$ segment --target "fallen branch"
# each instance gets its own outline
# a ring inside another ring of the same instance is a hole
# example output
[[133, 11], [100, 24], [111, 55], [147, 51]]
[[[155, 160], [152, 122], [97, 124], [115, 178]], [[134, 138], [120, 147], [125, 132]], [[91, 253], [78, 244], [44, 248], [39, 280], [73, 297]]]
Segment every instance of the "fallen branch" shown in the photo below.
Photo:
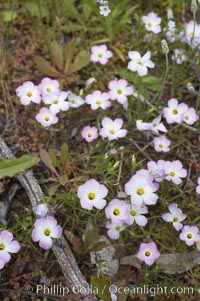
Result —
[[[63, 236], [59, 239], [54, 240], [54, 243], [52, 249], [56, 257], [64, 275], [67, 281], [69, 281], [72, 287], [77, 286], [80, 288], [84, 288], [84, 291], [86, 291], [86, 295], [80, 300], [85, 301], [93, 301], [98, 300], [93, 294], [87, 295], [89, 285], [80, 270], [72, 253], [68, 243]], [[38, 183], [31, 170], [29, 170], [20, 175], [16, 176], [18, 180], [26, 191], [33, 207], [37, 206], [40, 202], [44, 202], [44, 196], [42, 191]], [[14, 157], [11, 151], [0, 136], [0, 159], [10, 158], [14, 158]]]

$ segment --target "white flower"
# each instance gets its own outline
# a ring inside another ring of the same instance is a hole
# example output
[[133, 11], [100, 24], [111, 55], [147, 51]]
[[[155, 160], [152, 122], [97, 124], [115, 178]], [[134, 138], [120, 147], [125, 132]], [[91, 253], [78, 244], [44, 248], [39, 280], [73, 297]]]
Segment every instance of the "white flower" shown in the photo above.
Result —
[[100, 15], [106, 16], [105, 17], [109, 15], [111, 11], [109, 7], [104, 5], [99, 7], [99, 11]]
[[127, 135], [127, 131], [126, 129], [122, 129], [123, 124], [123, 120], [119, 118], [113, 120], [107, 117], [105, 117], [104, 119], [103, 117], [102, 123], [101, 121], [103, 128], [100, 130], [99, 135], [100, 135], [104, 138], [108, 138], [111, 142], [111, 140], [115, 140], [119, 138], [125, 137]]
[[138, 75], [141, 76], [147, 75], [148, 71], [148, 68], [154, 68], [155, 65], [154, 64], [150, 59], [151, 55], [151, 52], [149, 51], [148, 50], [142, 58], [140, 54], [140, 53], [136, 51], [130, 51], [128, 54], [128, 55], [131, 60], [128, 64], [128, 66], [127, 68], [132, 71], [135, 72], [137, 71]]
[[160, 24], [161, 22], [161, 18], [157, 16], [158, 15], [153, 12], [152, 12], [147, 15], [148, 16], [143, 16], [142, 18], [142, 22], [145, 26], [146, 30], [149, 31], [153, 32], [157, 34], [161, 32], [161, 28]]
[[68, 92], [68, 98], [69, 106], [73, 108], [77, 108], [84, 104], [85, 102], [85, 100], [79, 96], [77, 96], [71, 92], [69, 90]]
[[52, 113], [55, 114], [59, 113], [61, 111], [67, 111], [69, 108], [69, 102], [67, 101], [68, 93], [63, 91], [61, 92], [53, 93], [53, 92], [48, 95], [44, 96], [43, 98], [43, 102], [46, 104], [50, 104], [50, 106], [49, 108]]
[[162, 215], [163, 220], [167, 222], [172, 222], [174, 227], [177, 231], [181, 230], [183, 228], [183, 224], [181, 223], [186, 217], [186, 215], [182, 213], [182, 210], [176, 206], [178, 205], [174, 203], [172, 203], [169, 205], [169, 209], [170, 213], [166, 213]]

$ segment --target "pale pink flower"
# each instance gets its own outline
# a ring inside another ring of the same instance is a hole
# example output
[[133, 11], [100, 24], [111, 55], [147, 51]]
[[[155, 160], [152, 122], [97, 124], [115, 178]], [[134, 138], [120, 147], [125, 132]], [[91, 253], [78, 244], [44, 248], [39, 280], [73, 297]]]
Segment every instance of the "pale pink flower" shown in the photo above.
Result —
[[102, 45], [97, 46], [97, 45], [92, 47], [91, 50], [91, 61], [94, 62], [98, 62], [103, 65], [107, 64], [108, 61], [113, 55], [111, 51], [106, 48], [108, 47], [104, 44]]
[[67, 111], [69, 108], [69, 103], [70, 102], [66, 101], [68, 96], [68, 92], [60, 91], [62, 92], [53, 92], [47, 95], [43, 96], [43, 102], [46, 104], [50, 105], [49, 110], [55, 115], [61, 111]]
[[0, 266], [4, 266], [2, 262], [3, 260], [4, 264], [5, 264], [9, 262], [11, 258], [10, 253], [17, 253], [20, 249], [21, 247], [17, 240], [13, 240], [13, 235], [10, 231], [6, 230], [4, 230], [0, 232]]
[[177, 231], [181, 230], [183, 228], [183, 224], [181, 223], [186, 217], [186, 215], [181, 212], [183, 211], [179, 208], [178, 208], [177, 204], [173, 203], [171, 203], [168, 207], [170, 212], [162, 215], [163, 220], [167, 222], [172, 222], [174, 227]]
[[29, 105], [32, 102], [38, 104], [41, 102], [41, 97], [40, 92], [37, 85], [36, 87], [33, 82], [29, 81], [27, 81], [21, 86], [20, 86], [16, 89], [16, 93], [17, 95], [20, 99], [21, 104], [25, 105]]
[[173, 98], [168, 101], [168, 107], [163, 108], [163, 115], [166, 120], [168, 124], [178, 123], [178, 124], [182, 123], [182, 115], [187, 111], [188, 107], [185, 103], [181, 103], [179, 104], [177, 99]]
[[38, 218], [35, 222], [34, 224], [34, 228], [31, 235], [34, 242], [38, 242], [39, 240], [39, 246], [44, 249], [47, 250], [51, 248], [53, 243], [52, 238], [60, 238], [62, 235], [62, 227], [59, 225], [57, 225], [57, 222], [55, 218], [51, 216], [47, 216], [47, 217]]
[[54, 93], [60, 92], [59, 91], [59, 82], [57, 80], [53, 80], [47, 77], [43, 78], [41, 82], [38, 86], [39, 89], [42, 95], [43, 96], [47, 95], [53, 92]]
[[183, 113], [182, 118], [182, 120], [187, 124], [189, 125], [193, 125], [199, 118], [199, 116], [197, 114], [195, 109], [191, 107], [190, 107]]
[[152, 122], [151, 122], [149, 126], [150, 126], [150, 130], [155, 133], [157, 134], [160, 132], [158, 131], [165, 132], [166, 134], [167, 130], [166, 127], [164, 125], [161, 121], [161, 116], [156, 117]]
[[91, 142], [98, 138], [98, 129], [95, 127], [87, 126], [85, 127], [84, 127], [81, 133], [81, 135], [87, 142]]
[[187, 225], [183, 227], [182, 231], [179, 236], [179, 237], [182, 241], [186, 241], [184, 242], [189, 246], [191, 246], [196, 242], [200, 241], [200, 238], [199, 231], [198, 227], [194, 226], [189, 226]]
[[134, 91], [132, 86], [128, 86], [128, 82], [126, 80], [122, 79], [118, 80], [114, 80], [110, 82], [108, 86], [109, 86], [110, 92], [109, 90], [109, 95], [111, 100], [116, 100], [120, 103], [123, 104], [127, 103], [127, 96], [133, 95], [133, 93]]
[[155, 65], [154, 64], [150, 59], [151, 55], [151, 52], [149, 51], [148, 50], [142, 58], [140, 54], [140, 53], [136, 51], [130, 51], [128, 54], [128, 55], [131, 60], [128, 64], [127, 68], [133, 72], [137, 72], [139, 76], [143, 76], [147, 75], [148, 71], [148, 68], [154, 68]]
[[165, 172], [164, 167], [165, 161], [163, 160], [158, 160], [157, 162], [153, 161], [149, 161], [147, 164], [147, 167], [149, 172], [153, 177], [156, 182], [160, 182], [164, 180], [165, 176]]
[[139, 251], [137, 255], [137, 258], [144, 262], [148, 265], [152, 265], [155, 261], [157, 259], [160, 257], [160, 254], [155, 243], [153, 242], [149, 242], [151, 243], [141, 243]]
[[170, 140], [165, 137], [167, 136], [161, 135], [163, 136], [156, 137], [153, 139], [153, 143], [155, 151], [160, 152], [169, 152], [170, 150], [171, 141]]
[[98, 109], [99, 108], [105, 109], [111, 106], [111, 102], [109, 100], [109, 93], [104, 92], [104, 93], [98, 90], [97, 90], [92, 93], [93, 94], [88, 94], [85, 99], [86, 99], [86, 103], [91, 105], [91, 109], [94, 110]]
[[101, 123], [103, 127], [100, 131], [99, 134], [104, 138], [108, 138], [108, 140], [113, 141], [111, 140], [116, 140], [116, 139], [125, 137], [127, 135], [127, 131], [126, 129], [122, 129], [123, 124], [123, 120], [119, 118], [113, 120], [107, 117], [105, 117], [101, 122]]
[[33, 208], [34, 213], [38, 216], [41, 217], [45, 217], [47, 215], [48, 211], [48, 207], [46, 203], [41, 203], [43, 204], [38, 204], [37, 206]]
[[183, 178], [187, 177], [187, 170], [185, 169], [183, 169], [183, 167], [182, 163], [178, 160], [175, 160], [171, 162], [170, 161], [166, 161], [164, 165], [165, 174], [166, 174], [165, 178], [167, 181], [171, 181], [176, 184], [178, 185], [182, 182], [181, 178]]
[[105, 197], [106, 197], [108, 193], [108, 189], [103, 185], [94, 179], [93, 179], [86, 181], [86, 182], [78, 187], [77, 196], [79, 197], [81, 206], [82, 208], [90, 210], [94, 208], [93, 207], [98, 209], [102, 209], [105, 207], [106, 203]]
[[38, 114], [36, 115], [35, 119], [44, 127], [48, 127], [53, 124], [56, 124], [58, 121], [58, 117], [53, 114], [49, 109], [45, 108], [41, 108]]
[[142, 120], [136, 120], [136, 126], [139, 131], [150, 131], [151, 129], [151, 123], [142, 122], [144, 121]]
[[112, 199], [114, 200], [111, 200], [105, 209], [105, 213], [107, 218], [111, 219], [112, 223], [115, 224], [121, 224], [125, 223], [128, 218], [128, 205], [125, 201], [116, 199]]
[[128, 225], [132, 225], [135, 221], [139, 226], [145, 226], [147, 224], [148, 220], [143, 214], [147, 214], [148, 212], [148, 210], [146, 206], [145, 205], [139, 206], [133, 205], [135, 204], [130, 204], [129, 207], [129, 214], [128, 218], [126, 222]]
[[185, 51], [181, 49], [174, 49], [174, 55], [172, 55], [172, 60], [173, 60], [178, 64], [182, 64], [185, 60], [186, 62], [187, 58], [185, 54], [184, 55]]
[[108, 229], [107, 234], [109, 237], [110, 238], [114, 240], [118, 239], [120, 235], [120, 232], [124, 230], [126, 227], [126, 225], [124, 224], [119, 224], [107, 222], [106, 227]]
[[142, 23], [144, 24], [147, 31], [153, 32], [157, 34], [161, 32], [161, 28], [160, 24], [161, 22], [161, 18], [157, 16], [157, 14], [153, 12], [152, 12], [147, 15], [148, 16], [143, 16], [142, 19]]

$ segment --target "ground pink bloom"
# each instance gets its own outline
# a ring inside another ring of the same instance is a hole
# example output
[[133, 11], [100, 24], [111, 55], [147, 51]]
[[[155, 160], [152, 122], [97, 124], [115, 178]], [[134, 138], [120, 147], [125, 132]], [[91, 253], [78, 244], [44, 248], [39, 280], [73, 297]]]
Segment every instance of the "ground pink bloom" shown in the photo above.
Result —
[[145, 205], [141, 206], [137, 206], [132, 204], [130, 205], [129, 206], [129, 214], [128, 218], [126, 222], [128, 225], [132, 225], [135, 221], [139, 226], [145, 226], [147, 224], [148, 220], [143, 214], [147, 214], [148, 212], [148, 210], [146, 206]]
[[187, 226], [184, 226], [180, 235], [179, 234], [179, 238], [183, 241], [185, 241], [188, 246], [191, 246], [196, 242], [200, 241], [200, 238], [199, 231], [198, 227], [194, 226], [190, 226], [186, 225]]
[[153, 139], [153, 143], [155, 151], [160, 152], [169, 152], [170, 150], [171, 141], [170, 140], [165, 137], [167, 136], [161, 135], [163, 136], [156, 137]]
[[0, 264], [3, 268], [3, 265], [2, 260], [4, 263], [5, 264], [9, 262], [11, 258], [10, 253], [17, 253], [20, 249], [21, 248], [19, 242], [15, 240], [13, 240], [13, 235], [10, 231], [6, 230], [4, 230], [0, 232]]
[[108, 61], [113, 55], [111, 51], [107, 50], [107, 46], [104, 44], [102, 45], [97, 46], [97, 45], [92, 47], [91, 50], [91, 61], [94, 62], [98, 62], [103, 65], [107, 64]]
[[178, 185], [182, 182], [181, 178], [183, 178], [187, 177], [187, 170], [185, 169], [183, 169], [183, 167], [182, 163], [178, 160], [175, 160], [171, 162], [170, 161], [166, 161], [164, 167], [166, 177], [164, 178], [168, 181], [171, 181], [176, 184]]
[[151, 180], [150, 175], [148, 176], [150, 177], [145, 176], [142, 174], [135, 174], [125, 185], [125, 190], [126, 194], [131, 196], [131, 203], [134, 205], [138, 206], [142, 206], [143, 204], [150, 205], [156, 204], [158, 197], [155, 193], [156, 190], [157, 192], [157, 188]]
[[126, 129], [122, 129], [123, 124], [123, 120], [119, 118], [113, 120], [107, 117], [105, 117], [101, 122], [103, 127], [100, 131], [99, 134], [104, 138], [108, 138], [108, 140], [116, 140], [116, 139], [125, 137], [127, 135], [127, 131]]
[[177, 231], [181, 230], [183, 228], [183, 224], [181, 223], [186, 217], [186, 215], [181, 212], [183, 211], [179, 208], [178, 208], [177, 204], [173, 203], [172, 203], [168, 206], [169, 208], [170, 213], [166, 213], [162, 215], [163, 220], [167, 222], [172, 222], [174, 227]]
[[38, 242], [39, 240], [39, 246], [44, 249], [47, 250], [51, 248], [52, 246], [52, 238], [60, 238], [62, 235], [62, 227], [59, 225], [57, 225], [57, 222], [55, 218], [51, 216], [46, 216], [48, 217], [39, 218], [35, 221], [34, 226], [34, 228], [32, 232], [32, 239], [34, 242]]
[[86, 103], [91, 105], [91, 109], [94, 110], [98, 109], [99, 108], [105, 109], [111, 106], [111, 102], [109, 100], [109, 93], [104, 92], [104, 93], [98, 90], [97, 90], [92, 93], [93, 94], [88, 94], [85, 99], [86, 99]]
[[145, 130], [150, 131], [151, 129], [151, 123], [142, 122], [144, 121], [142, 120], [136, 120], [136, 126], [139, 131], [144, 131]]
[[183, 39], [184, 43], [185, 42], [193, 48], [197, 47], [200, 48], [200, 24], [198, 24], [192, 20], [186, 24], [185, 25], [185, 35]]
[[111, 219], [111, 222], [114, 224], [121, 224], [125, 223], [128, 218], [128, 206], [126, 202], [122, 200], [114, 199], [110, 201], [108, 205], [105, 209], [105, 213], [107, 218]]
[[155, 261], [156, 259], [160, 257], [160, 254], [155, 243], [153, 242], [149, 242], [151, 243], [141, 243], [139, 251], [137, 255], [137, 258], [144, 262], [148, 265], [152, 265]]
[[86, 181], [86, 182], [78, 187], [77, 195], [80, 199], [81, 206], [82, 208], [90, 210], [94, 208], [93, 207], [98, 209], [102, 209], [104, 208], [106, 204], [106, 200], [104, 199], [107, 195], [108, 194], [108, 190], [105, 186], [101, 184], [97, 181], [94, 179], [93, 179]]
[[140, 53], [136, 51], [130, 51], [128, 54], [128, 55], [131, 60], [128, 64], [127, 68], [133, 72], [137, 72], [139, 76], [143, 76], [147, 75], [148, 71], [148, 68], [154, 68], [155, 65], [154, 64], [150, 59], [151, 55], [151, 52], [149, 51], [148, 50], [142, 58], [140, 54]]
[[163, 123], [159, 121], [161, 121], [161, 116], [159, 116], [155, 118], [150, 124], [150, 130], [155, 133], [158, 134], [160, 130], [162, 132], [167, 132], [167, 130]]
[[153, 12], [152, 12], [147, 15], [148, 16], [143, 16], [142, 19], [142, 23], [144, 24], [147, 31], [153, 32], [157, 34], [161, 32], [161, 28], [160, 24], [161, 22], [161, 18], [157, 16], [157, 14]]
[[61, 91], [63, 92], [53, 92], [47, 95], [43, 96], [43, 102], [46, 104], [50, 105], [49, 110], [55, 115], [61, 111], [67, 111], [69, 108], [69, 103], [70, 102], [66, 101], [68, 96], [68, 92], [67, 92]]
[[195, 109], [191, 107], [190, 107], [183, 113], [182, 118], [182, 120], [187, 124], [189, 125], [193, 125], [199, 118], [199, 116], [197, 114]]
[[182, 115], [184, 114], [188, 107], [186, 104], [182, 103], [178, 104], [178, 100], [174, 98], [173, 98], [168, 101], [168, 107], [164, 108], [163, 109], [163, 115], [165, 118], [168, 124], [177, 123], [179, 124], [182, 123]]
[[108, 237], [114, 240], [118, 239], [121, 231], [123, 231], [126, 227], [126, 225], [125, 224], [121, 224], [111, 223], [107, 222], [106, 227], [106, 228], [110, 230], [107, 231], [107, 235], [110, 236]]
[[56, 124], [58, 121], [58, 117], [53, 114], [49, 109], [45, 108], [41, 108], [38, 114], [36, 115], [35, 119], [44, 127], [48, 127], [53, 124]]
[[110, 82], [108, 86], [109, 86], [110, 92], [109, 90], [109, 95], [111, 100], [116, 100], [120, 103], [123, 104], [127, 103], [127, 96], [133, 95], [133, 87], [129, 86], [127, 81], [123, 79], [119, 79], [121, 80], [114, 80]]
[[46, 216], [48, 212], [48, 208], [46, 203], [41, 203], [43, 204], [40, 204], [33, 208], [34, 213], [38, 216], [40, 217], [44, 217]]
[[181, 49], [174, 49], [174, 55], [172, 55], [172, 60], [174, 60], [177, 64], [181, 64], [185, 61], [186, 61], [187, 58], [185, 54], [184, 55], [185, 51]]
[[47, 95], [53, 92], [54, 93], [60, 92], [59, 91], [59, 82], [57, 80], [53, 80], [47, 77], [45, 77], [45, 79], [44, 77], [38, 87], [42, 95], [43, 96]]
[[69, 106], [72, 108], [77, 108], [84, 104], [85, 104], [85, 100], [79, 96], [76, 95], [69, 91], [68, 92], [68, 98]]
[[88, 126], [84, 127], [81, 133], [81, 135], [87, 142], [91, 142], [96, 139], [98, 138], [98, 129], [95, 127]]
[[200, 194], [200, 177], [198, 177], [198, 186], [196, 188], [196, 193], [199, 194]]
[[41, 97], [40, 92], [37, 86], [35, 86], [33, 82], [29, 81], [28, 81], [23, 84], [23, 85], [18, 87], [16, 90], [16, 94], [20, 99], [21, 104], [25, 105], [29, 105], [31, 101], [35, 103], [38, 104], [41, 102]]
[[157, 162], [153, 161], [149, 161], [147, 164], [148, 170], [149, 172], [153, 177], [155, 181], [160, 182], [164, 180], [165, 176], [165, 172], [164, 167], [165, 161], [163, 160], [158, 160]]

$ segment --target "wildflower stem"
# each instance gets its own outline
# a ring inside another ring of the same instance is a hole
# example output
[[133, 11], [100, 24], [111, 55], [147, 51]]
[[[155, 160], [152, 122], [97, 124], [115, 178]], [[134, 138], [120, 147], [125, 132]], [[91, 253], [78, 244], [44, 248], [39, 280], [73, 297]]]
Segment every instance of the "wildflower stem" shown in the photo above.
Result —
[[157, 100], [157, 104], [159, 104], [162, 97], [163, 96], [164, 88], [166, 84], [169, 70], [169, 64], [168, 55], [169, 54], [165, 53], [166, 65], [165, 73], [162, 85], [160, 91], [160, 93]]

